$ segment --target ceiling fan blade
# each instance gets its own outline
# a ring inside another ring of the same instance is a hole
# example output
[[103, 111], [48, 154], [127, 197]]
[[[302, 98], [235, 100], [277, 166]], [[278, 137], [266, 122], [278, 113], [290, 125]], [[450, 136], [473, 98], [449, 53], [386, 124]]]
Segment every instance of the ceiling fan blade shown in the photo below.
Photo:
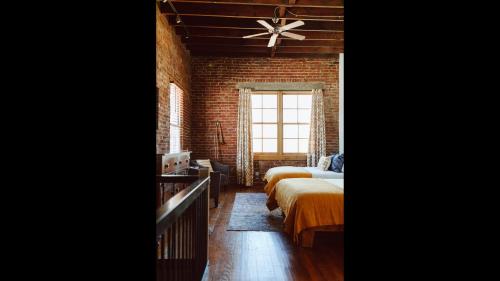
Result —
[[262, 20], [258, 20], [256, 21], [265, 27], [272, 32], [274, 29], [275, 28], [266, 22], [267, 21]]
[[278, 36], [278, 34], [276, 33], [272, 35], [269, 41], [268, 46], [269, 47], [273, 47], [275, 44], [276, 40]]
[[295, 39], [300, 40], [304, 40], [305, 38], [305, 36], [289, 32], [282, 32], [281, 34], [284, 36]]
[[266, 32], [264, 33], [253, 34], [251, 35], [243, 36], [243, 38], [250, 38], [259, 36], [263, 35], [267, 35], [270, 33]]
[[280, 31], [285, 31], [296, 27], [301, 26], [305, 24], [303, 21], [299, 20], [294, 22], [293, 22], [284, 26], [280, 27]]

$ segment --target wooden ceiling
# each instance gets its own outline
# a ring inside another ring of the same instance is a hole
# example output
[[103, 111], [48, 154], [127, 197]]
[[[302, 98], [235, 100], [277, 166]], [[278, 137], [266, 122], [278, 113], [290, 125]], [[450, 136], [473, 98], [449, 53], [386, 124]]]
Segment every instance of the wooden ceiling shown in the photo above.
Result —
[[[331, 56], [343, 52], [344, 46], [344, 9], [343, 0], [222, 0], [218, 1], [196, 0], [169, 0], [171, 3], [161, 0], [159, 4], [161, 13], [167, 17], [170, 24], [175, 27], [176, 32], [193, 55], [250, 56], [263, 56], [272, 57]], [[266, 47], [271, 34], [245, 39], [241, 37], [268, 31], [256, 21], [262, 19], [271, 24], [275, 11], [281, 20], [277, 23], [282, 26], [297, 20], [304, 20], [304, 25], [289, 31], [306, 36], [305, 40], [296, 40], [280, 35], [274, 47]], [[182, 22], [177, 23], [177, 14]]]

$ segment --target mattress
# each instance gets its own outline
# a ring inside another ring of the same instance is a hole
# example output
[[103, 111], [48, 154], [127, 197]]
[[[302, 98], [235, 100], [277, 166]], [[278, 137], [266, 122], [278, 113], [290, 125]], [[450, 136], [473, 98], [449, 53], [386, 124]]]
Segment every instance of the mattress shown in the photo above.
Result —
[[278, 205], [282, 210], [285, 215], [285, 231], [293, 236], [294, 242], [298, 242], [298, 238], [301, 232], [307, 229], [312, 228], [330, 226], [343, 226], [344, 222], [344, 196], [343, 179], [328, 179], [306, 178], [291, 178], [281, 180], [276, 186], [276, 200]]
[[342, 179], [325, 179], [325, 181], [332, 184], [337, 186], [339, 188], [343, 190], [344, 190], [344, 180]]
[[302, 167], [306, 170], [312, 174], [312, 178], [332, 179], [343, 179], [344, 175], [344, 173], [339, 173], [332, 171], [328, 171], [330, 170], [324, 171], [322, 170], [317, 167]]
[[316, 167], [305, 167], [283, 166], [275, 167], [270, 169], [266, 172], [265, 179], [267, 182], [265, 186], [264, 185], [264, 190], [268, 196], [268, 200], [266, 204], [269, 209], [272, 210], [278, 207], [275, 198], [275, 187], [277, 183], [281, 180], [291, 178], [309, 178], [332, 179], [343, 179], [343, 173], [339, 173], [331, 171], [323, 171]]

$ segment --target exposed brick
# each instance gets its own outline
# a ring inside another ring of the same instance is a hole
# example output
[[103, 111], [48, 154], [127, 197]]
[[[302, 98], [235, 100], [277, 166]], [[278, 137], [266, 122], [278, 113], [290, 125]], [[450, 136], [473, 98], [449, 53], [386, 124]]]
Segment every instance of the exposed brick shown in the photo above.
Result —
[[181, 149], [190, 149], [191, 145], [191, 61], [190, 54], [175, 33], [175, 29], [169, 25], [165, 15], [161, 15], [158, 6], [156, 8], [156, 76], [157, 86], [160, 90], [159, 103], [159, 112], [156, 147], [157, 153], [169, 153], [169, 132], [170, 128], [169, 107], [169, 96], [168, 87], [170, 82], [173, 81], [185, 92], [182, 98], [183, 105], [181, 115]]
[[[193, 115], [191, 125], [193, 158], [214, 158], [214, 144], [215, 120], [221, 121], [224, 137], [226, 144], [219, 147], [220, 161], [231, 166], [231, 180], [235, 182], [236, 146], [236, 127], [238, 95], [236, 84], [242, 82], [325, 82], [325, 87], [324, 91], [326, 127], [327, 153], [332, 153], [338, 151], [338, 57], [332, 58], [273, 58], [251, 57], [240, 58], [218, 57], [200, 57], [194, 56], [191, 61], [192, 76], [191, 93]], [[263, 174], [271, 167], [283, 165], [306, 166], [306, 161], [254, 161], [255, 170]]]

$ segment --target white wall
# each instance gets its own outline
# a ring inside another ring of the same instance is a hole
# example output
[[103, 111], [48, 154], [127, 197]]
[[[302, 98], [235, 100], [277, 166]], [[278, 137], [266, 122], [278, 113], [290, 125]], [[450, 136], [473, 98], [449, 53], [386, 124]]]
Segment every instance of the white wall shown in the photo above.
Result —
[[339, 59], [339, 152], [344, 153], [344, 54], [340, 52]]

